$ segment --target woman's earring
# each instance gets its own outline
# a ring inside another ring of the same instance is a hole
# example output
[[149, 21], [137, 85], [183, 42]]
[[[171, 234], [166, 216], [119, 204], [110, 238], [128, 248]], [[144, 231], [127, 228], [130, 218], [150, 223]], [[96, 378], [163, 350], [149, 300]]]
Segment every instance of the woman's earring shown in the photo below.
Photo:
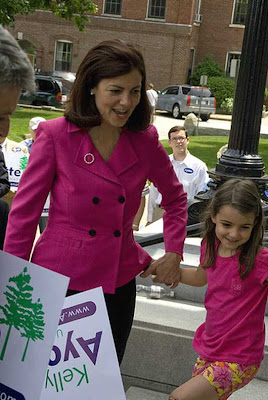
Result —
[[91, 91], [90, 94], [92, 96], [95, 94]]

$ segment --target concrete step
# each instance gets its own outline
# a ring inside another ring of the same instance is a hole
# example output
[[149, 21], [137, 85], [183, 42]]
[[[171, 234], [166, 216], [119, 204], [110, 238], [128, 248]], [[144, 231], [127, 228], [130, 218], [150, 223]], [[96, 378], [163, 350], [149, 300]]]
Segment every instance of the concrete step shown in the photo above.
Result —
[[[248, 385], [236, 392], [231, 396], [232, 400], [263, 400], [267, 399], [268, 395], [268, 382], [263, 381], [255, 379], [248, 384]], [[147, 389], [136, 387], [130, 387], [126, 393], [126, 399], [129, 400], [168, 400], [168, 394], [163, 393], [149, 390]]]
[[145, 389], [136, 387], [130, 387], [126, 393], [126, 399], [129, 400], [167, 400], [167, 394], [162, 393]]
[[[156, 300], [143, 297], [137, 295], [137, 303], [133, 327], [128, 343], [124, 359], [121, 365], [121, 371], [125, 389], [127, 389], [132, 386], [136, 386], [159, 392], [169, 393], [177, 386], [188, 380], [191, 376], [193, 366], [196, 360], [197, 355], [192, 346], [192, 342], [196, 329], [205, 319], [206, 312], [203, 306], [196, 303], [192, 303], [172, 300]], [[265, 357], [257, 376], [260, 379], [268, 381], [268, 319], [266, 316], [266, 336]]]

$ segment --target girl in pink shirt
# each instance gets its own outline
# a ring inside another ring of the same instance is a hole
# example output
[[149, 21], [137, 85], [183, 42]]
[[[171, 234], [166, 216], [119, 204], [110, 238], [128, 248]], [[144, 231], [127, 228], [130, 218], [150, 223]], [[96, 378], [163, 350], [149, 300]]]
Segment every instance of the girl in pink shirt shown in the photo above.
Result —
[[208, 286], [205, 298], [205, 305], [207, 312], [206, 320], [197, 330], [194, 338], [193, 345], [199, 356], [193, 370], [192, 378], [171, 393], [169, 400], [223, 400], [229, 398], [233, 392], [243, 387], [253, 379], [257, 372], [264, 355], [265, 331], [264, 317], [268, 293], [268, 249], [261, 248], [264, 228], [264, 221], [261, 203], [256, 185], [250, 180], [231, 179], [224, 183], [215, 193], [207, 209], [204, 217], [205, 225], [205, 232], [201, 247], [200, 265], [197, 269], [191, 268], [184, 268], [181, 272], [181, 282], [193, 286], [204, 286], [207, 282]]

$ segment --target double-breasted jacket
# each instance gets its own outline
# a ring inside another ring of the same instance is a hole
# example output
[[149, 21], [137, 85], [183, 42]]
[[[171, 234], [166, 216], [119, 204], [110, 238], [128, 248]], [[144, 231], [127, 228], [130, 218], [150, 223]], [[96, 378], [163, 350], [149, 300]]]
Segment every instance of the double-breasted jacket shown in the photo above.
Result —
[[166, 250], [182, 254], [186, 230], [187, 213], [186, 208], [186, 195], [177, 179], [165, 150], [159, 141], [156, 128], [152, 126], [145, 130], [136, 132], [123, 128], [118, 142], [109, 160], [105, 162], [95, 147], [88, 133], [88, 129], [80, 128], [61, 117], [56, 119], [40, 123], [37, 132], [37, 138], [32, 149], [28, 165], [22, 176], [9, 218], [4, 250], [21, 258], [29, 259], [32, 249], [37, 225], [47, 196], [51, 192], [48, 225], [38, 240], [32, 252], [32, 262], [70, 277], [70, 289], [82, 291], [101, 285], [105, 293], [114, 293], [116, 287], [124, 285], [132, 279], [150, 263], [151, 257], [133, 238], [132, 222], [140, 203], [141, 195], [146, 179], [152, 181], [163, 195], [162, 205], [166, 211], [164, 218], [164, 237]]

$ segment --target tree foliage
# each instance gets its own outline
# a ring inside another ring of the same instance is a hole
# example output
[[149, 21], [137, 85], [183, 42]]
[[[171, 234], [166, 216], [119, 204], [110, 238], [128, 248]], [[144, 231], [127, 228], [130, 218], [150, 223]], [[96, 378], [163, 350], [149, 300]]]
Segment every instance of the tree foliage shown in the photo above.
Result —
[[209, 77], [208, 80], [208, 85], [212, 91], [216, 98], [217, 103], [217, 107], [220, 108], [224, 100], [228, 98], [233, 98], [234, 96], [234, 91], [235, 81], [230, 78], [228, 78], [223, 76], [219, 77], [220, 76], [216, 77]]
[[190, 81], [192, 85], [199, 85], [200, 83], [200, 79], [201, 75], [206, 75], [209, 77], [223, 77], [225, 76], [225, 72], [224, 70], [219, 63], [218, 63], [213, 59], [212, 55], [208, 54], [204, 59], [202, 62], [198, 63], [195, 69], [194, 74], [190, 76]]
[[0, 23], [5, 26], [12, 25], [16, 15], [26, 15], [39, 9], [52, 11], [58, 17], [68, 20], [72, 20], [79, 29], [81, 31], [85, 30], [86, 23], [89, 21], [88, 15], [96, 13], [98, 9], [96, 5], [90, 0], [16, 0], [12, 1], [8, 0], [1, 0], [0, 5]]

